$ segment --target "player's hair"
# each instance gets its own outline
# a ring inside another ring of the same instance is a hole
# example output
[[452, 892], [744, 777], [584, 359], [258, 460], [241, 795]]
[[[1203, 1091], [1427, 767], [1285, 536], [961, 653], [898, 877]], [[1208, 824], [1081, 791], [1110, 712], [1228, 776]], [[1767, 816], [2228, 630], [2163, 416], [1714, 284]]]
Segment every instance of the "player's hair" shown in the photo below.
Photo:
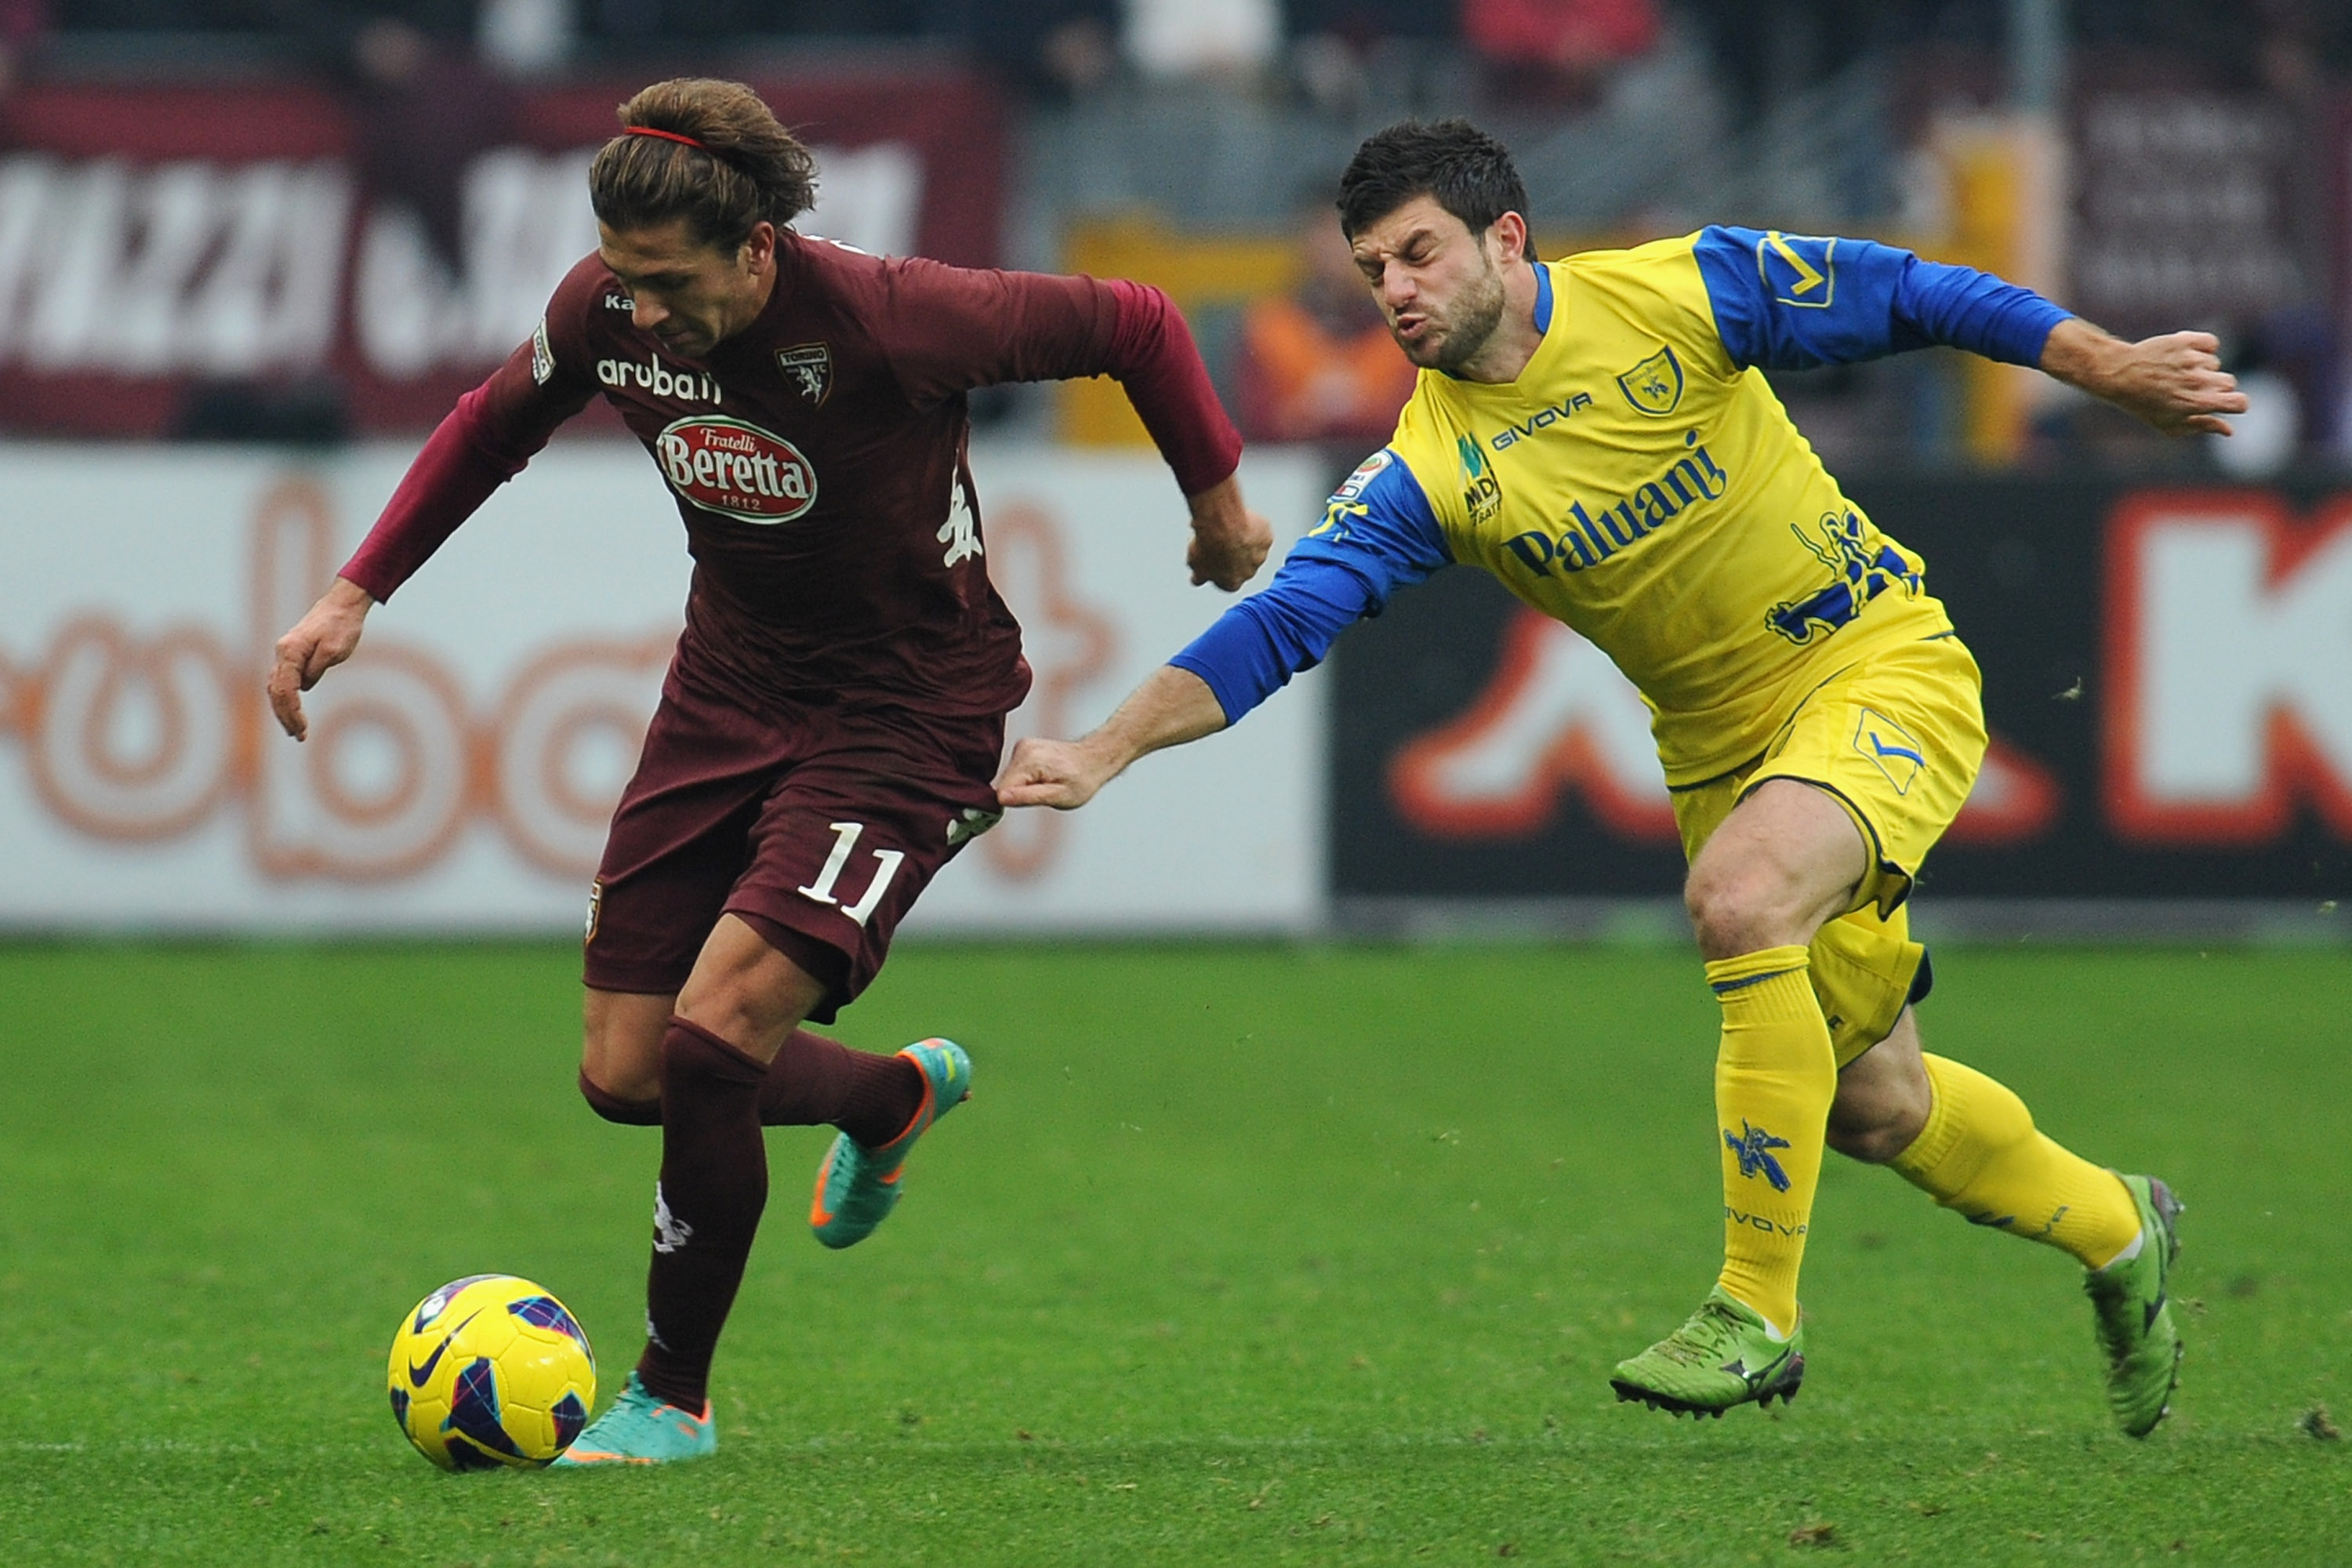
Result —
[[588, 176], [593, 209], [599, 220], [615, 230], [638, 229], [684, 218], [698, 242], [731, 253], [762, 219], [782, 229], [814, 204], [815, 173], [813, 157], [751, 88], [738, 82], [687, 77], [658, 82], [641, 89], [617, 110], [621, 123], [688, 137], [698, 145], [625, 132], [600, 149]]
[[[1528, 213], [1527, 189], [1505, 144], [1459, 117], [1433, 122], [1408, 120], [1377, 132], [1361, 144], [1340, 178], [1338, 205], [1343, 232], [1350, 238], [1417, 196], [1430, 196], [1475, 235], [1482, 234], [1506, 212]], [[1531, 239], [1526, 256], [1536, 258]]]

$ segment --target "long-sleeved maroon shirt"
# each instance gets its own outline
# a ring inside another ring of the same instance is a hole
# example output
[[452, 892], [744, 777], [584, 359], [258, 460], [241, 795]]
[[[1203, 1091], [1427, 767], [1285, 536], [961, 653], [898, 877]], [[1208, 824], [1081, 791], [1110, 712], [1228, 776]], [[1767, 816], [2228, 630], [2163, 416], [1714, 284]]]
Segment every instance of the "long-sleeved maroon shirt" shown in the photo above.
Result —
[[1181, 316], [1159, 290], [1123, 281], [957, 268], [924, 259], [877, 258], [830, 241], [781, 236], [774, 289], [760, 317], [699, 361], [686, 360], [633, 324], [626, 291], [594, 255], [576, 265], [554, 293], [539, 332], [442, 422], [341, 575], [383, 601], [565, 421], [602, 394], [647, 448], [676, 497], [696, 564], [678, 672], [717, 680], [750, 698], [894, 704], [942, 714], [996, 713], [1018, 705], [1028, 686], [1016, 623], [988, 581], [978, 504], [967, 460], [967, 391], [990, 384], [1108, 374], [1119, 379], [1187, 495], [1206, 490], [1233, 473], [1241, 449]]

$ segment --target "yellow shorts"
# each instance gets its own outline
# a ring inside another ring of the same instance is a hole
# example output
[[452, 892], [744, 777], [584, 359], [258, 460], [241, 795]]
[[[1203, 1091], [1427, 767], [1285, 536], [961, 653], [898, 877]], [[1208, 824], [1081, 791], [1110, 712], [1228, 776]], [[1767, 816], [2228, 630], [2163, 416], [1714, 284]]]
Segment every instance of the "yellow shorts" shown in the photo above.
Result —
[[1673, 792], [1673, 803], [1686, 858], [1693, 858], [1744, 796], [1769, 778], [1790, 778], [1822, 787], [1844, 807], [1869, 846], [1871, 861], [1848, 914], [1823, 926], [1811, 943], [1810, 971], [1843, 1067], [1886, 1037], [1907, 1003], [1926, 992], [1925, 949], [1909, 939], [1905, 904], [1920, 863], [1965, 804], [1987, 749], [1978, 666], [1962, 642], [1949, 636], [1888, 647], [1841, 671], [1810, 693], [1760, 758], [1731, 773]]

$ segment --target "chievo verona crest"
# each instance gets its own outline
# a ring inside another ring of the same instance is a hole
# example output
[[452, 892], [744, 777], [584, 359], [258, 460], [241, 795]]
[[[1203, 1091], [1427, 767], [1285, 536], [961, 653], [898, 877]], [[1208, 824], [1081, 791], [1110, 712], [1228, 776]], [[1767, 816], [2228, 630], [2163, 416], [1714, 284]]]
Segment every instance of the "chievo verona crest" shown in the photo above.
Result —
[[817, 496], [817, 480], [812, 465], [793, 445], [756, 426], [721, 416], [701, 415], [677, 420], [656, 437], [654, 452], [666, 479], [677, 493], [704, 510], [754, 524], [769, 525], [792, 521], [807, 512]]

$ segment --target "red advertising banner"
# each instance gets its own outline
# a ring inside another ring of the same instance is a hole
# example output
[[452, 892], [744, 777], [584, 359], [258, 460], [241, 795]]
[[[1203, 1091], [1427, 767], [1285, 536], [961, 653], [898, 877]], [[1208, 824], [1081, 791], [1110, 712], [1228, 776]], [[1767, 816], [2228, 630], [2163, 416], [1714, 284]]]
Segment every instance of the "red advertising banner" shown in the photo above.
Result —
[[[369, 180], [404, 150], [362, 144], [367, 121], [328, 88], [284, 82], [213, 87], [60, 85], [29, 89], [0, 110], [0, 429], [30, 434], [153, 437], [188, 430], [208, 389], [309, 387], [363, 433], [426, 427], [532, 330], [556, 280], [597, 242], [583, 181], [589, 158], [614, 129], [614, 108], [641, 83], [616, 80], [513, 89], [496, 141], [450, 154], [447, 137], [421, 137], [415, 156], [455, 160], [397, 183], [446, 186], [453, 216], [437, 241], [413, 203]], [[800, 226], [868, 249], [987, 266], [996, 259], [1004, 141], [1000, 102], [984, 80], [950, 68], [778, 77], [751, 84], [818, 153], [819, 205]]]

